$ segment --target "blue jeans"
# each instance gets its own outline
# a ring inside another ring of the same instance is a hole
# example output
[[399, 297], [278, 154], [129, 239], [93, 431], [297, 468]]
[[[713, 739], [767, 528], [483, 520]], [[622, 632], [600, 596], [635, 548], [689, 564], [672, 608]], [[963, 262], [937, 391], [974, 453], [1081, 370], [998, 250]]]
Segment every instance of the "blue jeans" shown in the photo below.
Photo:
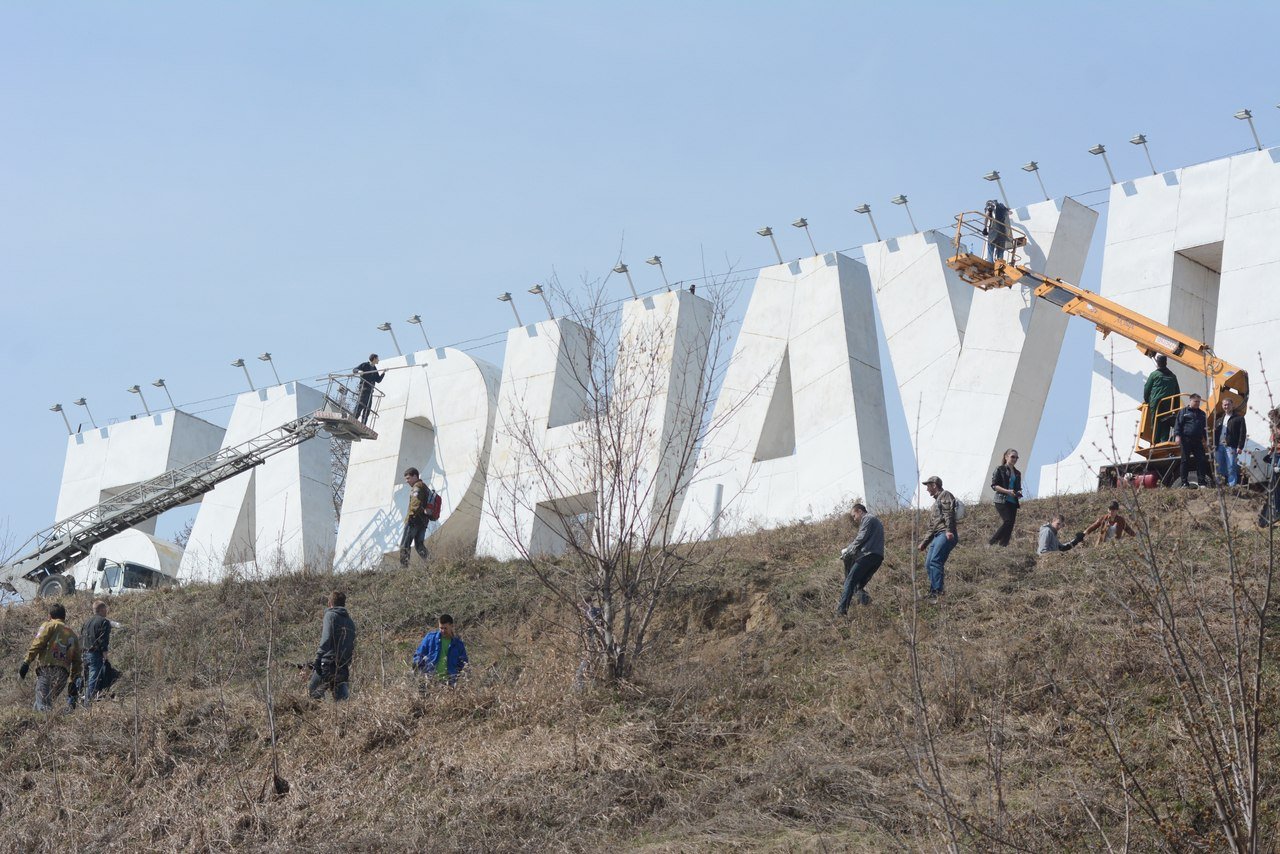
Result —
[[998, 248], [995, 243], [988, 241], [987, 246], [986, 261], [994, 262], [998, 258], [1003, 258], [1004, 248]]
[[103, 675], [105, 659], [103, 652], [87, 651], [84, 655], [85, 667], [87, 672], [85, 688], [82, 697], [82, 703], [86, 706], [90, 705], [96, 695], [101, 677]]
[[1237, 449], [1223, 445], [1218, 445], [1215, 449], [1215, 464], [1217, 476], [1226, 480], [1228, 486], [1237, 486], [1239, 481], [1239, 472], [1238, 453]]
[[951, 552], [959, 543], [958, 535], [951, 539], [947, 538], [947, 532], [941, 532], [934, 536], [927, 547], [926, 556], [926, 567], [930, 582], [930, 592], [940, 594], [944, 592], [945, 564]]

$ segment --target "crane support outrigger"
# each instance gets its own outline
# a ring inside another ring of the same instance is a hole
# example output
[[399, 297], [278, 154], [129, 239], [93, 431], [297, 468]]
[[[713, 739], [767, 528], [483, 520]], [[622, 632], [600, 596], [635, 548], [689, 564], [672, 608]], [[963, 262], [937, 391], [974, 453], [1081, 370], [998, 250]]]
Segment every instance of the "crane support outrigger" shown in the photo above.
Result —
[[[1033, 288], [1033, 296], [1057, 306], [1063, 313], [1090, 321], [1104, 337], [1114, 333], [1133, 342], [1147, 357], [1161, 354], [1207, 378], [1209, 390], [1205, 408], [1211, 424], [1221, 415], [1221, 401], [1230, 398], [1241, 412], [1248, 406], [1249, 378], [1245, 370], [1220, 358], [1210, 345], [1069, 282], [1039, 274], [1019, 262], [1018, 249], [1026, 244], [1026, 234], [1014, 224], [1005, 223], [1008, 234], [1003, 253], [989, 253], [987, 258], [969, 252], [967, 241], [986, 242], [990, 223], [986, 215], [979, 212], [966, 212], [956, 215], [955, 254], [946, 261], [962, 280], [983, 291], [1020, 285]], [[1172, 421], [1171, 416], [1182, 406], [1185, 395], [1174, 395], [1158, 401], [1153, 412], [1145, 401], [1139, 406], [1140, 418], [1134, 453], [1145, 461], [1127, 468], [1143, 469], [1160, 462], [1167, 469], [1167, 462], [1181, 457], [1178, 442], [1157, 435], [1157, 427]], [[1119, 475], [1127, 466], [1121, 462]]]

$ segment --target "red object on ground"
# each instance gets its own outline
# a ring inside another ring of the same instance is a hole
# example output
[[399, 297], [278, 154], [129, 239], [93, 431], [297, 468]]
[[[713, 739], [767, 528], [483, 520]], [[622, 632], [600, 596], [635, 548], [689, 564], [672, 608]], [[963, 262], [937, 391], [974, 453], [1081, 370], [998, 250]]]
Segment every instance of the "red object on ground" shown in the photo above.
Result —
[[1144, 489], [1155, 489], [1158, 485], [1158, 478], [1156, 474], [1151, 472], [1135, 475], [1134, 480], [1136, 487]]

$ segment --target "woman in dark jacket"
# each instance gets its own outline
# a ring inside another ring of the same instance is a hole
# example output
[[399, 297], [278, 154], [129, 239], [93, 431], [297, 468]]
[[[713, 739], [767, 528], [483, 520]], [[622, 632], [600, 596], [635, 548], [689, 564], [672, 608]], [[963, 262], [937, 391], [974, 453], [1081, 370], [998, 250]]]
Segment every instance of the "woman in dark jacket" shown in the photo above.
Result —
[[990, 545], [1008, 546], [1012, 535], [1020, 499], [1022, 495], [1022, 473], [1015, 467], [1020, 454], [1014, 449], [1008, 449], [1004, 454], [1002, 464], [995, 469], [991, 482], [991, 487], [995, 493], [995, 507], [1001, 519], [1002, 523], [989, 540]]

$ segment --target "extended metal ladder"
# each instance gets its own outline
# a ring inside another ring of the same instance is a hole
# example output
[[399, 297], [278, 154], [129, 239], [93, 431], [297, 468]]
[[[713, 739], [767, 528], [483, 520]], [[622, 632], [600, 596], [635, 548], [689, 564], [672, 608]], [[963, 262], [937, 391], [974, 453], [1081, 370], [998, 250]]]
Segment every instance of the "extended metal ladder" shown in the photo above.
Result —
[[[0, 568], [0, 584], [29, 597], [39, 591], [43, 581], [64, 572], [87, 555], [95, 544], [210, 492], [220, 483], [262, 464], [269, 458], [325, 432], [342, 441], [376, 440], [379, 434], [355, 416], [352, 406], [359, 398], [359, 378], [353, 375], [331, 374], [323, 408], [263, 433], [234, 447], [221, 449], [213, 454], [150, 479], [36, 533], [17, 552], [20, 556]], [[373, 411], [367, 420], [373, 418], [380, 393], [374, 388]], [[25, 592], [17, 588], [24, 581], [31, 585]]]

